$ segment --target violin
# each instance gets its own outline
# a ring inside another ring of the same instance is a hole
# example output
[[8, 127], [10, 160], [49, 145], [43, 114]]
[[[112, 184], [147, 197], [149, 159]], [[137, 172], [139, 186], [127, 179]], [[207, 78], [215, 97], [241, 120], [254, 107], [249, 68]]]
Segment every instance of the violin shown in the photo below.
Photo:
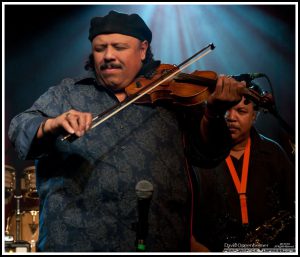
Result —
[[[162, 64], [154, 70], [152, 75], [148, 77], [143, 76], [139, 77], [124, 89], [128, 97], [123, 101], [115, 105], [93, 118], [93, 124], [90, 129], [94, 128], [133, 103], [148, 104], [153, 104], [160, 101], [170, 102], [175, 105], [190, 107], [199, 105], [206, 101], [213, 92], [217, 82], [218, 76], [214, 71], [195, 71], [191, 74], [183, 73], [182, 70], [201, 58], [207, 54], [215, 48], [214, 44], [209, 44], [208, 46], [202, 49], [192, 56], [177, 66], [169, 64]], [[255, 101], [260, 101], [262, 105], [267, 103], [269, 98], [262, 98], [256, 91], [246, 88], [244, 94], [248, 96]], [[61, 139], [63, 141], [65, 140], [72, 141], [77, 138], [75, 134], [69, 134]], [[204, 52], [201, 56], [198, 55]]]
[[[135, 103], [146, 104], [154, 104], [159, 101], [166, 102], [176, 105], [190, 107], [202, 104], [207, 100], [214, 90], [219, 76], [213, 71], [201, 71], [197, 70], [189, 74], [180, 72], [171, 79], [166, 80], [158, 86], [151, 90], [135, 101]], [[151, 78], [140, 77], [124, 89], [128, 97], [132, 97], [142, 93], [146, 89], [161, 80], [165, 75], [177, 69], [177, 66], [169, 64], [161, 64], [154, 72]], [[253, 101], [261, 107], [266, 108], [269, 106], [271, 99], [269, 95], [261, 95], [256, 91], [250, 88], [244, 88], [242, 94], [247, 98]]]
[[[210, 95], [214, 90], [218, 77], [216, 73], [212, 71], [195, 71], [190, 74], [180, 72], [172, 78], [165, 81], [136, 101], [135, 103], [145, 104], [149, 103], [154, 104], [159, 101], [163, 101], [171, 103], [175, 105], [184, 106], [194, 106], [203, 103]], [[177, 69], [177, 66], [169, 64], [161, 64], [154, 72], [153, 76], [151, 78], [139, 77], [125, 89], [127, 96], [131, 97], [143, 92], [143, 88], [147, 88], [161, 80], [165, 75]]]

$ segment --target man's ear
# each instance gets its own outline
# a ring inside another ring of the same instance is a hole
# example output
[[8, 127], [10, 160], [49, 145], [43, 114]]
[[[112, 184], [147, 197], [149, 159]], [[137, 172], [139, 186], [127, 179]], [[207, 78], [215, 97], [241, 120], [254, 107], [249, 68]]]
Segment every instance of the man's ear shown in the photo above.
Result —
[[141, 42], [140, 48], [141, 60], [144, 61], [146, 57], [147, 50], [149, 46], [149, 44], [147, 40], [145, 40]]
[[256, 122], [258, 117], [260, 113], [259, 111], [254, 111], [253, 116], [253, 123], [255, 123]]

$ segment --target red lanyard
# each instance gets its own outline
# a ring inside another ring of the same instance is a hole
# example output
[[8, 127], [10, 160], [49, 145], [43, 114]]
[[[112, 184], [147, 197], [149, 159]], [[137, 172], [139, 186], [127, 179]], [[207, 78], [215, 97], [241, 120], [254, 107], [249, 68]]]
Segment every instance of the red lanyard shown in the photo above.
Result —
[[241, 182], [239, 179], [231, 158], [230, 155], [226, 158], [226, 162], [230, 171], [231, 175], [240, 198], [240, 202], [242, 219], [242, 223], [244, 224], [248, 224], [248, 213], [247, 209], [246, 192], [247, 181], [250, 153], [250, 151], [251, 141], [249, 136], [245, 149], [243, 162], [242, 173]]

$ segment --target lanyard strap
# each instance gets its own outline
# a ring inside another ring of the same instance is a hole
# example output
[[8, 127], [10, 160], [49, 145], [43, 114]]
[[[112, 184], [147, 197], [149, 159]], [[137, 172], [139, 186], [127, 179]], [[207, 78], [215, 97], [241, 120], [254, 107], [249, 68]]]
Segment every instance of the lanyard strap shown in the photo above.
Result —
[[235, 168], [231, 158], [230, 155], [226, 158], [226, 162], [230, 172], [232, 178], [234, 182], [235, 186], [240, 198], [240, 202], [242, 219], [242, 223], [244, 224], [248, 224], [248, 217], [246, 193], [247, 180], [248, 176], [248, 172], [250, 153], [251, 140], [249, 136], [245, 149], [243, 163], [241, 181], [239, 179]]

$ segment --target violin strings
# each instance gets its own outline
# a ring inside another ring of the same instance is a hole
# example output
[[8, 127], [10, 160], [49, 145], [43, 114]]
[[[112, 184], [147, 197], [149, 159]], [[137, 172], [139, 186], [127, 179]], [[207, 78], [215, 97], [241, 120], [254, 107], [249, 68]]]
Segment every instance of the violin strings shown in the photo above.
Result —
[[[96, 122], [91, 126], [90, 130], [96, 127], [122, 110], [134, 102], [139, 99], [152, 90], [166, 81], [170, 79], [183, 70], [192, 64], [205, 56], [209, 53], [215, 48], [213, 44], [209, 44], [208, 46], [202, 49], [192, 56], [170, 71], [157, 80], [161, 80], [157, 82], [155, 81], [146, 86], [139, 91], [132, 97], [130, 97], [121, 102], [120, 103], [113, 106], [107, 110], [93, 118], [92, 121], [100, 120]], [[62, 138], [61, 141], [64, 141], [72, 136], [72, 134], [68, 134], [68, 135]], [[195, 57], [204, 51], [205, 51], [206, 49], [206, 52], [201, 55], [197, 57]], [[104, 116], [108, 113], [110, 113], [106, 116]]]
[[145, 92], [140, 93], [132, 99], [108, 115], [104, 117], [97, 122], [92, 125], [91, 129], [92, 129], [99, 125], [122, 110], [132, 103], [134, 102], [152, 90], [177, 74], [195, 62], [202, 58], [206, 55], [212, 51], [212, 49], [209, 49], [208, 51], [194, 59], [195, 60], [190, 60], [186, 63], [183, 63], [183, 67], [179, 68], [170, 74], [169, 74], [164, 78], [153, 86], [152, 86], [144, 91]]

